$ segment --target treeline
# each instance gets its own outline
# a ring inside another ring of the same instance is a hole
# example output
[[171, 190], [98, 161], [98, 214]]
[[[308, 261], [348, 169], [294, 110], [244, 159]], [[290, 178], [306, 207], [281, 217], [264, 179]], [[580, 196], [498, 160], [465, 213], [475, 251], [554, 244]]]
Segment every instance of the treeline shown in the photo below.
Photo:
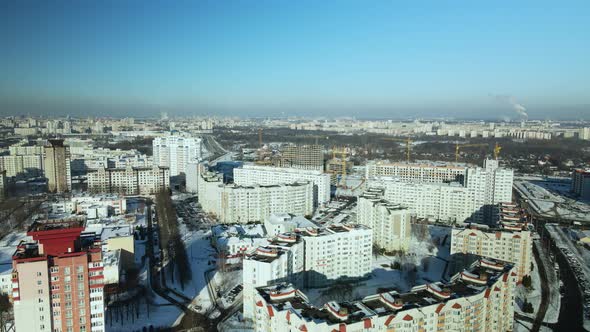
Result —
[[177, 280], [183, 290], [185, 284], [192, 279], [192, 271], [184, 243], [178, 229], [178, 225], [176, 211], [168, 192], [165, 190], [160, 192], [156, 196], [156, 207], [159, 230], [160, 244], [163, 251], [163, 259], [167, 257], [168, 263], [168, 271], [172, 281]]

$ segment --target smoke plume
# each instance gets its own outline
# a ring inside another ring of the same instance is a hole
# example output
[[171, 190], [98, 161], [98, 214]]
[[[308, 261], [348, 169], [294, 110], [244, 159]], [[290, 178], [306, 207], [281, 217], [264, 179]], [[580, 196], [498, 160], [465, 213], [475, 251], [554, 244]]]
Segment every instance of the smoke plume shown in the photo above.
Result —
[[503, 103], [508, 103], [519, 116], [524, 119], [528, 119], [527, 109], [521, 104], [517, 102], [514, 96], [508, 95], [491, 95], [494, 99]]

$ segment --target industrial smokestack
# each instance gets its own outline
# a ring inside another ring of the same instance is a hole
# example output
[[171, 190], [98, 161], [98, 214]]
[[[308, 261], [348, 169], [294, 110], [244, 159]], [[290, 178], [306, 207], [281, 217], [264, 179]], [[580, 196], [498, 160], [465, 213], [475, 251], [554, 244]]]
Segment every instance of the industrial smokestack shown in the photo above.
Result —
[[514, 96], [508, 95], [494, 95], [490, 94], [490, 96], [498, 101], [505, 103], [508, 103], [513, 109], [522, 119], [527, 120], [528, 118], [527, 109], [521, 104], [517, 102]]

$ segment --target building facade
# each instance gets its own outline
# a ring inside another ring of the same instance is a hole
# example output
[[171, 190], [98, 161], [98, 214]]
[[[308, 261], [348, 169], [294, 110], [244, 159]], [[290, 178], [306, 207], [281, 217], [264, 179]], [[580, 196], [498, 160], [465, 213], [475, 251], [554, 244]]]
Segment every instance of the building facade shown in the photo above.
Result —
[[71, 172], [69, 148], [63, 144], [64, 140], [53, 139], [55, 140], [49, 140], [49, 144], [45, 148], [44, 164], [45, 166], [45, 176], [48, 180], [48, 188], [49, 192], [54, 192], [61, 193], [71, 191]]
[[311, 170], [291, 168], [285, 168], [265, 166], [249, 165], [244, 165], [243, 168], [234, 168], [234, 183], [241, 186], [262, 185], [267, 185], [288, 184], [296, 182], [304, 182], [309, 181], [313, 183], [317, 204], [324, 204], [330, 202], [330, 175], [318, 170]]
[[345, 331], [382, 331], [401, 332], [434, 331], [512, 331], [514, 322], [514, 303], [513, 296], [516, 283], [516, 275], [510, 265], [498, 264], [499, 269], [486, 268], [478, 262], [469, 269], [453, 276], [448, 284], [435, 283], [414, 287], [410, 292], [401, 294], [394, 291], [370, 295], [359, 301], [349, 302], [341, 302], [331, 301], [319, 307], [311, 304], [304, 293], [299, 290], [296, 285], [280, 284], [257, 288], [252, 301], [244, 301], [244, 310], [252, 313], [253, 327], [255, 331], [314, 331], [322, 332]]
[[153, 152], [154, 164], [161, 167], [168, 167], [170, 170], [170, 176], [174, 177], [182, 174], [186, 174], [187, 170], [187, 163], [197, 161], [202, 157], [202, 142], [201, 138], [178, 136], [172, 135], [170, 136], [153, 138]]
[[170, 182], [169, 169], [164, 167], [159, 167], [155, 166], [150, 168], [133, 167], [130, 165], [124, 168], [107, 168], [103, 167], [88, 172], [87, 177], [88, 190], [95, 193], [120, 193], [126, 195], [150, 195], [169, 188]]
[[284, 167], [288, 167], [312, 170], [318, 170], [323, 171], [324, 167], [323, 147], [320, 145], [289, 145], [287, 146], [281, 147], [281, 165]]
[[501, 202], [511, 202], [512, 195], [513, 170], [499, 167], [498, 160], [486, 160], [483, 168], [479, 167], [465, 167], [429, 165], [395, 164], [380, 165], [371, 164], [367, 165], [368, 188], [383, 188], [385, 191], [384, 198], [390, 202], [404, 205], [414, 210], [418, 218], [450, 222], [462, 222], [467, 221], [482, 222], [491, 221], [494, 206]]
[[80, 234], [84, 228], [83, 220], [72, 219], [68, 220], [49, 221], [45, 223], [35, 223], [27, 233], [35, 242], [31, 243], [21, 242], [13, 256], [12, 295], [14, 306], [15, 327], [17, 331], [60, 332], [95, 332], [104, 331], [103, 267], [100, 247], [83, 247], [80, 240]]
[[488, 231], [476, 229], [465, 228], [465, 229], [452, 229], [451, 247], [450, 254], [471, 254], [500, 260], [514, 264], [519, 283], [525, 275], [529, 275], [531, 270], [532, 250], [532, 235], [530, 231], [508, 231], [500, 230]]
[[372, 229], [373, 235], [373, 244], [389, 252], [396, 251], [406, 251], [409, 249], [411, 236], [411, 222], [414, 214], [412, 210], [403, 205], [391, 203], [383, 198], [384, 191], [381, 189], [372, 189], [358, 197], [357, 206], [357, 222]]
[[590, 199], [590, 170], [577, 169], [572, 172], [572, 182], [571, 191], [577, 196], [581, 198], [586, 200]]
[[309, 227], [290, 233], [285, 233], [273, 236], [269, 245], [257, 248], [254, 252], [246, 256], [243, 262], [244, 308], [244, 316], [250, 320], [254, 319], [254, 306], [245, 304], [253, 304], [256, 288], [271, 285], [282, 282], [288, 282], [298, 287], [321, 287], [340, 279], [357, 279], [365, 277], [371, 272], [372, 256], [372, 245], [371, 230], [361, 225], [353, 224], [336, 224], [325, 228]]
[[224, 185], [220, 174], [206, 171], [203, 164], [198, 169], [198, 185], [199, 201], [204, 211], [213, 215], [222, 223], [246, 223], [267, 220], [272, 214], [285, 213], [297, 215], [312, 215], [314, 210], [313, 205], [314, 201], [313, 197], [314, 189], [313, 183], [309, 182], [262, 186], [261, 185], [241, 186], [234, 184]]

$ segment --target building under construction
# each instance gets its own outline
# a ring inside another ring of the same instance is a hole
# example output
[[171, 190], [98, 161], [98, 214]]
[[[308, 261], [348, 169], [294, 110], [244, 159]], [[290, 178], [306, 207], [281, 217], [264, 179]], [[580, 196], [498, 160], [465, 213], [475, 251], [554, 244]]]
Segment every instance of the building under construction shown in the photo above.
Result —
[[324, 170], [324, 164], [323, 147], [320, 145], [289, 145], [281, 148], [280, 166], [311, 170]]

